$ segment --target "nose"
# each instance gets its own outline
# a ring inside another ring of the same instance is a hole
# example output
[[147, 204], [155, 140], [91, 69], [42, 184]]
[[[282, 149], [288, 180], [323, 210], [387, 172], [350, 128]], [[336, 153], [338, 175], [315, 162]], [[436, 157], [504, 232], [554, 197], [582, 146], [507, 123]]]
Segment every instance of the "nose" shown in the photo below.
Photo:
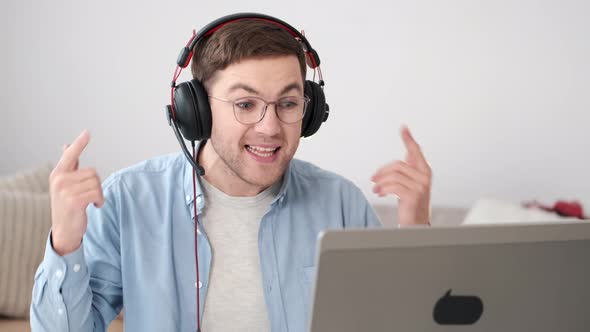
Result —
[[255, 125], [255, 131], [259, 133], [263, 134], [267, 136], [274, 136], [281, 132], [281, 124], [276, 112], [276, 104], [269, 104], [267, 108], [262, 120]]

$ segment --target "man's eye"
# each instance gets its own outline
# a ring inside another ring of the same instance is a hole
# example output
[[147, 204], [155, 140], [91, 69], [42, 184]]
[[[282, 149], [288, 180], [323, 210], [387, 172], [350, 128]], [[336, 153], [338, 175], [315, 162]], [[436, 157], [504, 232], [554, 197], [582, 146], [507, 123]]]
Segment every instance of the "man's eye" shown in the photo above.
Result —
[[279, 103], [279, 108], [287, 110], [295, 108], [298, 106], [297, 102], [288, 100], [290, 101], [283, 101]]
[[239, 101], [241, 102], [236, 102], [235, 104], [240, 110], [249, 111], [247, 110], [252, 110], [254, 107], [255, 106], [254, 103], [249, 102], [245, 101]]

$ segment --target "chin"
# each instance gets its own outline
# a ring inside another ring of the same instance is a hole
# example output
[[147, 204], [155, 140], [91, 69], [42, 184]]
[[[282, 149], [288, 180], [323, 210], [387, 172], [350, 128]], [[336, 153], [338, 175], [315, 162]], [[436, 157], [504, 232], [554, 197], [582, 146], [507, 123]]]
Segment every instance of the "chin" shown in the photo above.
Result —
[[257, 186], [265, 187], [265, 188], [270, 186], [276, 182], [281, 179], [287, 167], [288, 163], [285, 164], [275, 165], [275, 167], [253, 167], [245, 170], [245, 174], [242, 178], [248, 182]]
[[268, 187], [280, 180], [287, 168], [291, 159], [292, 158], [287, 158], [283, 155], [277, 158], [273, 163], [260, 163], [252, 159], [248, 156], [246, 156], [247, 162], [242, 164], [246, 166], [243, 170], [244, 172], [241, 177], [246, 181], [257, 186]]
[[259, 178], [261, 177], [250, 177], [252, 178], [246, 177], [245, 179], [247, 182], [258, 187], [264, 188], [265, 189], [271, 186], [282, 177], [280, 176], [281, 175], [270, 178], [270, 177]]

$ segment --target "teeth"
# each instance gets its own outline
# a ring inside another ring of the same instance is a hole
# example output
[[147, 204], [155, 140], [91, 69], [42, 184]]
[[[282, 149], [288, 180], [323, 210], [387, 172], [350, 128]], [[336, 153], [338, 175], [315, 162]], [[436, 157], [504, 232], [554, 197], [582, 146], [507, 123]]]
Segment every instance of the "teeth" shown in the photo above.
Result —
[[247, 149], [254, 154], [261, 157], [269, 157], [273, 155], [276, 150], [276, 148], [268, 148], [253, 146], [247, 146]]
[[248, 147], [253, 150], [259, 151], [262, 152], [273, 152], [277, 149], [275, 148], [266, 148], [262, 147], [254, 146], [249, 145]]

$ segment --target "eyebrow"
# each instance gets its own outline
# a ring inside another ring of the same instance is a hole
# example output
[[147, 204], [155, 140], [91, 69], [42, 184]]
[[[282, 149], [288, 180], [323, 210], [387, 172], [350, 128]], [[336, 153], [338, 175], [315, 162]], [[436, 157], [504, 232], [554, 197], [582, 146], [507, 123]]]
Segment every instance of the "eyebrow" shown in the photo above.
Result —
[[[236, 83], [229, 88], [228, 93], [241, 89], [247, 91], [245, 92], [251, 93], [256, 95], [260, 95], [260, 93], [254, 88], [246, 84], [242, 83]], [[278, 95], [282, 95], [292, 90], [296, 90], [301, 91], [301, 85], [298, 83], [294, 82], [286, 86]]]

